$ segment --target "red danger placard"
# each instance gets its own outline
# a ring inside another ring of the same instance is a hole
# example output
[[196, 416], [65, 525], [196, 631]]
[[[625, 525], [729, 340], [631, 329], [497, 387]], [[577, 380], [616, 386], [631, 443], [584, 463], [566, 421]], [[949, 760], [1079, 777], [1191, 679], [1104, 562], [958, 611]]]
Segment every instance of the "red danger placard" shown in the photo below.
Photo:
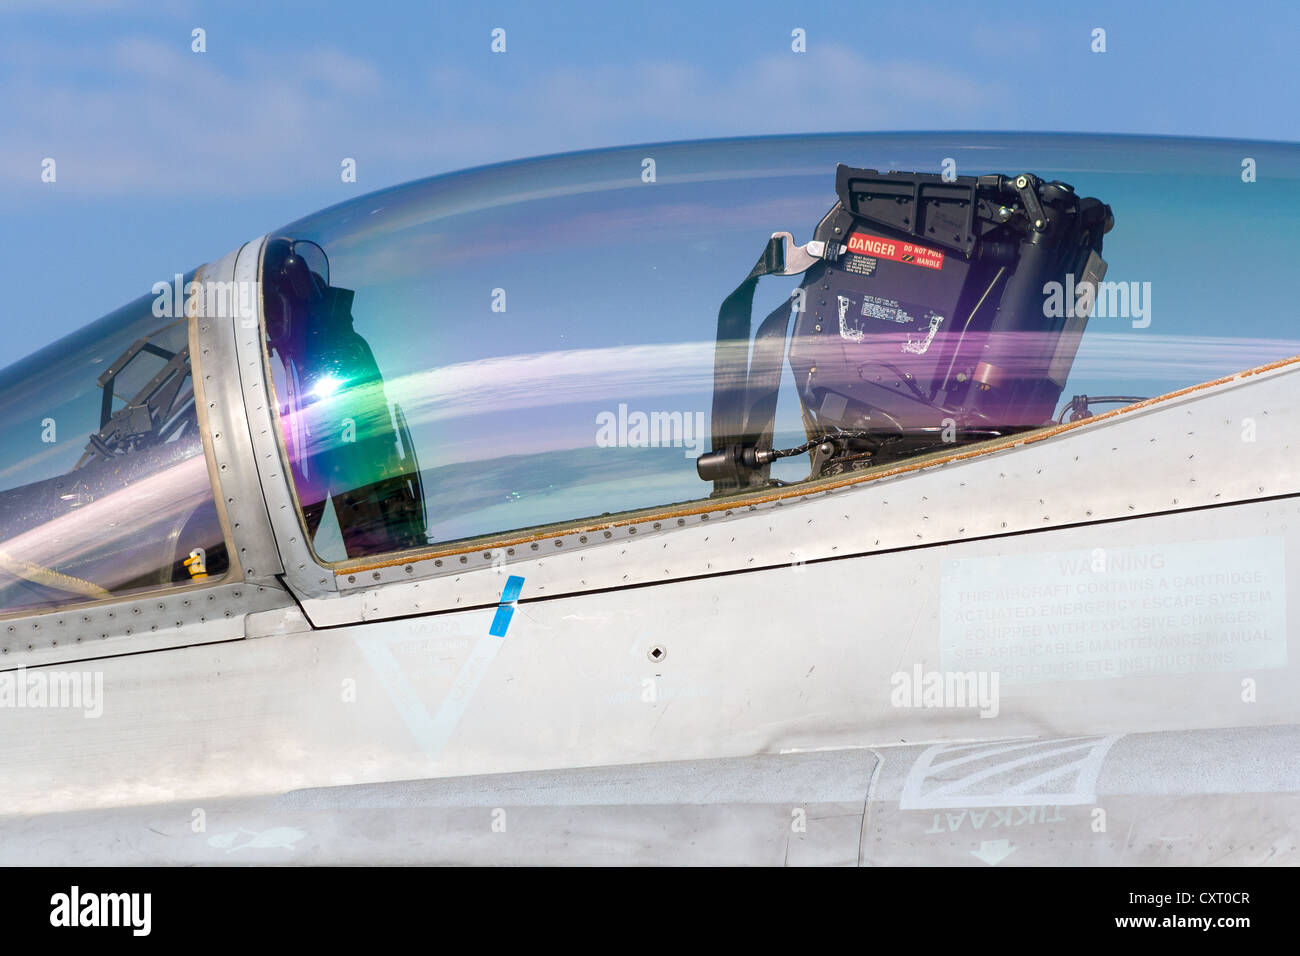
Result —
[[943, 268], [944, 255], [942, 251], [907, 242], [861, 233], [852, 233], [847, 241], [848, 251], [859, 254], [873, 256], [903, 263], [935, 269]]

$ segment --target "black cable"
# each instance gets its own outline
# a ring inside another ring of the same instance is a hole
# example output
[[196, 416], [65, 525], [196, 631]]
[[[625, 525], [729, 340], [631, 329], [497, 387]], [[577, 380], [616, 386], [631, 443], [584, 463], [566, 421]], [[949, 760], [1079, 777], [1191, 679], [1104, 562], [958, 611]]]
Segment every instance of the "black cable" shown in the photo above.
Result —
[[[1093, 404], [1102, 404], [1115, 403], [1130, 404], [1148, 400], [1148, 397], [1132, 396], [1100, 396], [1094, 397], [1086, 396], [1076, 396], [1076, 400], [1082, 398], [1082, 407], [1086, 410]], [[1063, 423], [1066, 414], [1075, 408], [1075, 401], [1073, 400], [1062, 409], [1056, 420], [1058, 424]]]

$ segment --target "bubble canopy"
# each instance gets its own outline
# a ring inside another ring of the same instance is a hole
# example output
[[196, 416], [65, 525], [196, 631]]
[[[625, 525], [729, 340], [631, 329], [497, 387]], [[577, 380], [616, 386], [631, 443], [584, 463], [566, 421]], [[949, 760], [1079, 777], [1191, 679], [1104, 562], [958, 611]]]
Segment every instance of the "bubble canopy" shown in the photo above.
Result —
[[[982, 440], [1156, 396], [1298, 353], [1292, 274], [1300, 247], [1300, 148], [1284, 144], [1154, 138], [972, 133], [826, 135], [680, 143], [578, 153], [474, 169], [384, 190], [329, 209], [275, 231], [264, 252], [262, 276], [269, 362], [288, 460], [306, 526], [319, 559], [329, 563], [460, 543], [694, 502], [725, 491], [697, 474], [696, 459], [716, 442], [719, 308], [750, 273], [775, 231], [806, 244], [837, 203], [837, 166], [933, 174], [934, 183], [970, 184], [973, 213], [976, 177], [1032, 175], [1039, 184], [1064, 182], [1076, 197], [1095, 197], [1114, 211], [1104, 242], [1105, 271], [1064, 362], [1053, 362], [1049, 404], [1019, 417], [974, 395], [1002, 384], [961, 353], [984, 316], [1009, 313], [1009, 304], [974, 307], [980, 279], [940, 308], [931, 299], [945, 268], [987, 256], [994, 300], [1027, 268], [997, 221], [969, 255], [924, 235], [897, 231], [854, 224], [860, 247], [807, 273], [766, 277], [756, 284], [753, 321], [777, 313], [780, 383], [766, 443], [778, 449], [810, 448], [772, 462], [761, 483], [821, 481], [816, 455], [838, 405], [810, 385], [831, 354], [861, 384], [906, 394], [907, 413], [867, 392], [850, 394], [859, 440], [844, 411], [832, 424], [848, 450], [835, 473], [865, 474], [901, 457], [934, 453], [952, 440]], [[1032, 313], [1044, 318], [1015, 341], [1060, 335], [1061, 292], [1036, 281]], [[1013, 190], [984, 211], [1025, 221]], [[907, 295], [869, 286], [892, 270], [907, 277]], [[853, 291], [834, 284], [853, 272]]]

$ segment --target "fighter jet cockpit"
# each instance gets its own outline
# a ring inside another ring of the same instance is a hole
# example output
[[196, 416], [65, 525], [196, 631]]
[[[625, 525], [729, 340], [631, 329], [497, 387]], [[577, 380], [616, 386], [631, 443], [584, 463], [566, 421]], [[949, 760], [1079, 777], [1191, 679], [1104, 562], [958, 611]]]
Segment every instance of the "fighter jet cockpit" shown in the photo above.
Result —
[[[326, 566], [423, 548], [454, 549], [505, 536], [525, 541], [547, 529], [679, 511], [732, 495], [791, 493], [992, 448], [1296, 353], [1300, 344], [1269, 309], [1277, 290], [1250, 280], [1276, 251], [1246, 234], [1275, 227], [1224, 159], [1195, 149], [1178, 155], [1122, 138], [1093, 144], [1084, 160], [1060, 139], [946, 143], [903, 137], [844, 136], [682, 145], [556, 157], [438, 177], [342, 204], [271, 233], [261, 265], [267, 355], [285, 455], [315, 557]], [[1170, 216], [1170, 189], [1194, 195], [1201, 215], [1243, 235], [1216, 240], [1222, 259], [1209, 297], [1184, 209]], [[1236, 303], [1231, 327], [1213, 302]]]
[[[230, 275], [210, 263], [0, 373], [0, 614], [52, 608], [216, 580], [233, 567], [227, 550], [240, 530], [224, 513], [269, 494], [260, 521], [289, 516], [278, 546], [304, 535], [311, 551], [283, 562], [317, 587], [354, 568], [510, 546], [536, 551], [548, 533], [603, 534], [620, 521], [678, 522], [731, 501], [776, 500], [1013, 446], [1155, 398], [1299, 354], [1285, 282], [1295, 256], [1294, 225], [1276, 212], [1296, 205], [1297, 181], [1261, 147], [1249, 160], [1273, 176], [1264, 188], [1244, 175], [1238, 146], [1098, 137], [851, 134], [672, 144], [548, 157], [434, 177], [345, 201], [247, 243]], [[187, 289], [193, 278], [251, 283], [248, 354], [218, 356], [218, 315]], [[258, 450], [222, 459], [213, 444], [234, 449], [232, 427]], [[238, 494], [213, 495], [214, 480], [238, 483]], [[261, 406], [274, 412], [264, 426], [250, 417]]]
[[[150, 293], [0, 373], [0, 671], [9, 742], [0, 796], [10, 808], [10, 858], [95, 854], [110, 862], [325, 863], [496, 862], [522, 847], [532, 860], [680, 859], [684, 832], [697, 852], [743, 830], [733, 862], [999, 862], [987, 840], [1014, 837], [1017, 861], [1223, 862], [1222, 829], [1252, 819], [1231, 859], [1276, 863], [1295, 819], [1297, 537], [1295, 262], [1300, 254], [1300, 164], [1296, 145], [1105, 136], [913, 133], [792, 136], [639, 146], [546, 157], [456, 172], [372, 192], [364, 154], [356, 182], [313, 181], [341, 202], [288, 224], [260, 223], [245, 241], [185, 274], [138, 277]], [[1016, 832], [971, 825], [970, 806], [1042, 813]], [[26, 703], [81, 672], [75, 707]], [[488, 821], [496, 805], [531, 809], [505, 838]], [[825, 627], [808, 613], [829, 603], [860, 609]], [[668, 812], [658, 841], [645, 822], [646, 793]], [[51, 307], [79, 309], [91, 292], [73, 282]], [[393, 810], [429, 815], [430, 826], [393, 826]], [[792, 838], [790, 809], [807, 807], [808, 832]], [[1205, 825], [1170, 835], [1170, 814]]]

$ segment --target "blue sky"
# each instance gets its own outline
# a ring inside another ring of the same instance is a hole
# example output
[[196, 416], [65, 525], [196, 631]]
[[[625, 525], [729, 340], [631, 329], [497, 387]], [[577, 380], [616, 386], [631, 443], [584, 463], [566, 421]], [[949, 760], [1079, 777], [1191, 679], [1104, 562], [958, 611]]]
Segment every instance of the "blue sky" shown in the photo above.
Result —
[[[583, 148], [701, 137], [858, 130], [957, 129], [1148, 133], [1300, 141], [1300, 72], [1295, 66], [1300, 4], [1100, 3], [1062, 12], [1054, 3], [926, 4], [665, 3], [153, 2], [146, 0], [0, 0], [0, 276], [10, 293], [10, 313], [0, 345], [0, 367], [148, 291], [153, 282], [220, 256], [243, 241], [328, 205], [409, 179], [479, 164]], [[358, 183], [340, 182], [341, 158], [357, 159]], [[39, 181], [44, 157], [57, 160], [57, 183]], [[191, 53], [191, 30], [206, 30], [207, 53]], [[1091, 52], [1091, 30], [1106, 29], [1107, 53]], [[791, 29], [806, 30], [807, 53], [791, 52]], [[491, 30], [506, 30], [506, 54], [491, 53]]]

